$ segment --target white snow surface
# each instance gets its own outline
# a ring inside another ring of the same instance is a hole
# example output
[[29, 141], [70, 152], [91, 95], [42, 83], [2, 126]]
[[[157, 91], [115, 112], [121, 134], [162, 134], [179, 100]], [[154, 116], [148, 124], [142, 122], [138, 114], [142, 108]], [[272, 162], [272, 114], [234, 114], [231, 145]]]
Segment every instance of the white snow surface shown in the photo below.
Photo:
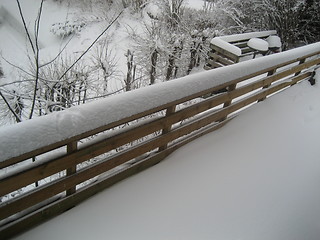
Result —
[[186, 1], [186, 6], [191, 8], [198, 9], [203, 9], [204, 3], [204, 1], [202, 0], [186, 0], [185, 3]]
[[241, 50], [240, 48], [229, 43], [219, 37], [216, 37], [211, 40], [211, 44], [212, 44], [225, 50], [237, 56], [241, 56]]
[[307, 80], [248, 109], [224, 127], [197, 140], [176, 151], [161, 163], [121, 182], [106, 190], [65, 213], [15, 238], [24, 240], [57, 239], [89, 239], [176, 240], [258, 240], [319, 240], [320, 232], [320, 147], [319, 143], [320, 125], [320, 70], [318, 70], [316, 84], [312, 87]]
[[278, 64], [282, 62], [291, 60], [315, 51], [320, 49], [320, 42], [281, 53], [243, 62], [229, 66], [187, 76], [182, 78], [162, 83], [109, 97], [105, 99], [99, 100], [48, 115], [21, 122], [17, 124], [4, 126], [0, 128], [0, 162], [22, 154], [72, 137], [133, 115], [193, 94], [218, 85], [255, 72], [261, 69], [267, 68]]
[[280, 37], [272, 35], [273, 36], [269, 36], [267, 39], [268, 45], [269, 43], [269, 48], [281, 48], [282, 45]]
[[262, 39], [256, 38], [252, 38], [248, 41], [247, 45], [251, 48], [259, 51], [265, 52], [268, 51], [269, 46], [268, 42]]

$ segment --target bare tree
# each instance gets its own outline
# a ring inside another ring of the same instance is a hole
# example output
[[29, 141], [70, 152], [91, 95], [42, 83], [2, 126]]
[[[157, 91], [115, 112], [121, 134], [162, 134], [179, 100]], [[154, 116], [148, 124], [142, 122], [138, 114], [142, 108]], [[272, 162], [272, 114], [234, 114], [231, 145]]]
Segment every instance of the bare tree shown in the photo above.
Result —
[[37, 17], [35, 23], [34, 30], [35, 28], [34, 36], [35, 34], [35, 40], [33, 43], [31, 36], [31, 35], [27, 26], [25, 20], [19, 0], [16, 0], [18, 7], [21, 19], [23, 23], [26, 33], [28, 37], [29, 43], [31, 46], [34, 55], [34, 59], [36, 67], [35, 78], [35, 82], [33, 92], [33, 96], [31, 108], [29, 116], [29, 119], [31, 119], [33, 115], [36, 101], [38, 88], [39, 78], [40, 61], [40, 57], [39, 38], [40, 21], [43, 7], [43, 4], [44, 0], [41, 0], [41, 1]]
[[[17, 122], [22, 120], [22, 110], [29, 111], [27, 118], [31, 119], [38, 108], [39, 116], [57, 110], [61, 110], [86, 101], [89, 75], [89, 71], [87, 67], [80, 67], [82, 58], [114, 23], [120, 16], [123, 12], [120, 12], [83, 53], [76, 59], [61, 57], [61, 55], [66, 46], [59, 52], [55, 58], [48, 62], [42, 63], [40, 59], [39, 32], [42, 12], [44, 0], [41, 1], [40, 5], [34, 26], [34, 33], [30, 31], [24, 17], [22, 9], [19, 0], [16, 0], [20, 15], [27, 37], [28, 42], [32, 51], [32, 55], [28, 55], [30, 66], [29, 70], [17, 66], [5, 60], [10, 64], [21, 71], [21, 80], [12, 82], [11, 84], [18, 82], [26, 85], [24, 91], [27, 92], [23, 94], [16, 91], [14, 92], [4, 89], [5, 86], [9, 86], [10, 84], [1, 85], [1, 97], [4, 101], [5, 105], [15, 117]], [[106, 55], [108, 51], [101, 50], [100, 55], [96, 56], [95, 60], [104, 73], [104, 86], [107, 87], [107, 78], [112, 74], [110, 62], [104, 62], [110, 56]], [[3, 94], [4, 90], [8, 94]], [[102, 49], [106, 48], [103, 45]]]
[[125, 56], [126, 56], [127, 60], [127, 73], [126, 77], [124, 81], [125, 86], [125, 90], [128, 91], [132, 90], [132, 85], [135, 80], [136, 66], [134, 63], [133, 59], [134, 57], [133, 53], [128, 49], [128, 50]]

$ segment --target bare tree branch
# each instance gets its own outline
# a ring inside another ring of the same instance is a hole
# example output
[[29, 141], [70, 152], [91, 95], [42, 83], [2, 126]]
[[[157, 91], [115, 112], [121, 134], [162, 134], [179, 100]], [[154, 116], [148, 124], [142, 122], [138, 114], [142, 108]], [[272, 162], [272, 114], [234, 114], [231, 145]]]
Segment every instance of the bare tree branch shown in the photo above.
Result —
[[39, 66], [41, 68], [46, 66], [54, 62], [62, 53], [69, 44], [71, 40], [72, 40], [74, 35], [73, 35], [68, 41], [65, 45], [56, 56], [57, 57], [55, 57], [50, 61]]
[[[39, 37], [39, 32], [41, 15], [43, 7], [43, 1], [45, 0], [42, 0], [40, 6], [37, 17], [35, 25], [35, 39], [36, 49], [35, 56], [36, 72], [36, 76], [34, 89], [33, 94], [33, 99], [31, 108], [29, 116], [29, 120], [30, 119], [32, 118], [35, 106], [37, 92], [38, 88], [39, 78], [39, 53], [40, 53], [38, 37]], [[28, 30], [26, 29], [25, 29], [26, 31]]]
[[16, 119], [17, 122], [21, 122], [21, 119], [20, 118], [12, 108], [9, 103], [5, 97], [0, 90], [0, 95], [9, 109], [12, 114], [13, 114]]
[[28, 39], [31, 46], [34, 54], [36, 54], [34, 45], [30, 34], [27, 27], [23, 13], [21, 7], [19, 0], [16, 0], [18, 7], [20, 16], [22, 20], [24, 27], [25, 28]]

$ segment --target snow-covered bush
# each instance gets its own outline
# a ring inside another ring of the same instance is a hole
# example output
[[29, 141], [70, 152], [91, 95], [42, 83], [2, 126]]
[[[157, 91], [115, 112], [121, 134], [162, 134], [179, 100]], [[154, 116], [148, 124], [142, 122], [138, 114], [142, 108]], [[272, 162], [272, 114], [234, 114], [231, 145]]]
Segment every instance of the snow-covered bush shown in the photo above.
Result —
[[99, 41], [93, 50], [91, 57], [90, 77], [94, 79], [91, 81], [96, 81], [95, 87], [97, 96], [101, 95], [105, 95], [108, 91], [108, 83], [111, 78], [115, 78], [118, 74], [117, 65], [117, 60], [114, 53], [111, 48], [107, 37]]
[[69, 21], [58, 23], [53, 24], [51, 27], [50, 32], [62, 38], [64, 38], [73, 34], [77, 34], [78, 33], [86, 26], [85, 22], [77, 20], [75, 21]]

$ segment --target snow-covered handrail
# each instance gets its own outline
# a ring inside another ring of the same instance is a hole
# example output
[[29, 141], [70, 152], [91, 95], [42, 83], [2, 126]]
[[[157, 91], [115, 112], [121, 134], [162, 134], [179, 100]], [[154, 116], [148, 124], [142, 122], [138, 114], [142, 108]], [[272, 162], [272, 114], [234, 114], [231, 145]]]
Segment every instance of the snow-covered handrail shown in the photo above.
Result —
[[[0, 208], [0, 238], [7, 238], [41, 221], [62, 212], [112, 184], [157, 163], [177, 148], [198, 137], [222, 126], [233, 117], [231, 114], [274, 93], [312, 76], [312, 70], [320, 64], [320, 42], [314, 44], [261, 58], [251, 60], [147, 87], [68, 109], [64, 111], [33, 119], [13, 125], [0, 128], [0, 168], [3, 169], [0, 178], [0, 197], [2, 201]], [[6, 197], [11, 193], [31, 184], [41, 182], [44, 178], [46, 182], [17, 197]], [[26, 216], [11, 223], [13, 214], [22, 213], [32, 207], [36, 210], [38, 204], [46, 205], [39, 211], [34, 210]], [[100, 178], [91, 185], [76, 190], [76, 186], [86, 181], [98, 177]], [[43, 204], [54, 196], [61, 199], [49, 205]], [[109, 153], [92, 164], [88, 161], [105, 153]], [[104, 175], [116, 169], [120, 171], [115, 174]], [[48, 180], [55, 174], [54, 181]], [[224, 88], [229, 91], [220, 93]], [[31, 158], [36, 158], [36, 162], [32, 162]], [[235, 87], [241, 82], [241, 87]], [[66, 171], [66, 176], [60, 173]], [[260, 79], [254, 78], [260, 75]]]
[[303, 58], [320, 50], [320, 43], [313, 44], [251, 61], [242, 62], [236, 65], [223, 69], [217, 69], [183, 77], [178, 79], [120, 94], [101, 100], [74, 107], [61, 112], [57, 112], [44, 116], [12, 125], [5, 126], [0, 128], [0, 163], [4, 161], [37, 149], [42, 149], [49, 145], [64, 141], [70, 139], [79, 139], [90, 136], [92, 131], [97, 133], [106, 126], [110, 125], [123, 119], [134, 119], [136, 115], [156, 109], [166, 109], [172, 102], [176, 103], [180, 103], [198, 93], [200, 97], [202, 92], [212, 88], [218, 87], [236, 79], [271, 68], [277, 67], [277, 65], [289, 62], [294, 61], [298, 58]]

